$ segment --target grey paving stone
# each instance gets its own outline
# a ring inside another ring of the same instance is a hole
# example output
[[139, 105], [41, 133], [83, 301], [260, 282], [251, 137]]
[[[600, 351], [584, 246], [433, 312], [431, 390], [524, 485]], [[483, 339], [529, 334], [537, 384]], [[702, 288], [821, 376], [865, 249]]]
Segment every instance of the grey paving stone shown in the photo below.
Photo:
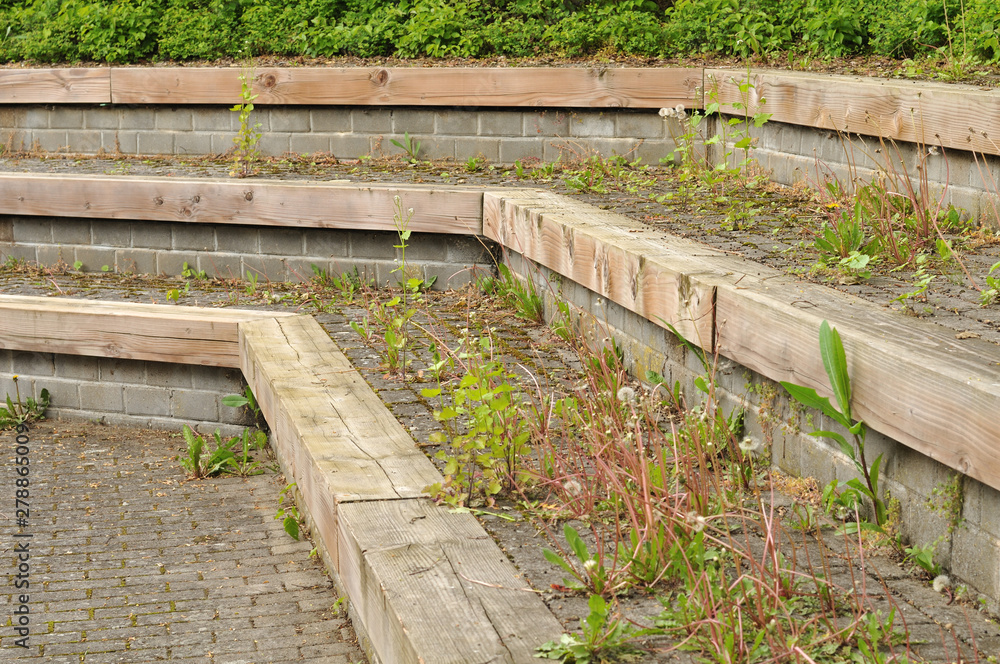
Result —
[[[32, 497], [38, 502], [29, 527], [39, 545], [32, 581], [38, 580], [38, 589], [32, 591], [30, 649], [11, 648], [9, 629], [0, 634], [0, 661], [93, 662], [283, 662], [335, 657], [344, 662], [366, 661], [345, 619], [328, 611], [338, 599], [320, 564], [307, 554], [311, 544], [271, 538], [275, 525], [273, 515], [282, 481], [272, 474], [247, 478], [227, 477], [188, 482], [175, 457], [185, 445], [177, 435], [78, 423], [59, 422], [37, 424], [31, 438], [47, 454], [32, 469]], [[3, 496], [13, 492], [13, 474], [3, 474], [0, 485]], [[0, 607], [11, 604], [10, 589], [0, 590]]]

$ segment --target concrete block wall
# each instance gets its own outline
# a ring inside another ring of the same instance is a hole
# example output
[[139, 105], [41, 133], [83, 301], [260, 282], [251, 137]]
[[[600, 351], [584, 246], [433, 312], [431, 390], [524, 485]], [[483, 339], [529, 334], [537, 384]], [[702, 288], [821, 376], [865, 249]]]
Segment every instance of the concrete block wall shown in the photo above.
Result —
[[31, 396], [37, 398], [43, 388], [50, 392], [51, 404], [46, 415], [50, 418], [85, 419], [116, 425], [179, 430], [185, 423], [206, 435], [218, 428], [226, 435], [234, 435], [253, 422], [244, 410], [225, 406], [220, 402], [224, 395], [242, 393], [246, 384], [239, 369], [185, 365], [133, 360], [5, 350], [0, 349], [0, 398], [15, 398], [19, 389], [22, 401]]
[[[380, 284], [397, 281], [397, 237], [394, 232], [291, 228], [17, 216], [0, 216], [0, 261], [12, 257], [50, 266], [62, 261], [70, 266], [80, 260], [84, 271], [97, 272], [107, 265], [110, 271], [180, 276], [184, 264], [218, 278], [245, 278], [249, 271], [263, 281], [305, 280], [313, 276], [312, 264], [336, 276], [357, 267], [360, 273]], [[493, 269], [490, 246], [475, 237], [422, 233], [412, 233], [406, 255], [408, 265], [428, 280], [436, 276], [435, 288], [458, 287], [474, 279], [476, 269]]]
[[[927, 184], [928, 200], [932, 207], [940, 204], [944, 210], [950, 204], [967, 212], [969, 216], [994, 227], [1000, 227], [1000, 158], [936, 146], [931, 136], [924, 145], [881, 141], [876, 137], [853, 135], [789, 124], [770, 122], [751, 131], [756, 146], [751, 155], [770, 175], [770, 180], [787, 185], [805, 183], [815, 188], [822, 187], [825, 180], [837, 179], [847, 191], [858, 181], [866, 184], [879, 174], [889, 174], [891, 184], [901, 183], [908, 176], [915, 191], [919, 191], [922, 184]], [[705, 126], [704, 137], [719, 133], [720, 121], [715, 117]], [[710, 159], [721, 161], [723, 150], [718, 146], [711, 146]], [[744, 158], [743, 151], [735, 151], [729, 158], [735, 164]]]
[[[956, 577], [983, 595], [992, 614], [1000, 613], [1000, 492], [966, 476], [957, 477], [956, 471], [871, 429], [867, 435], [866, 452], [870, 460], [884, 453], [881, 487], [898, 503], [901, 533], [906, 541], [922, 546], [938, 542], [935, 559]], [[627, 367], [637, 377], [645, 379], [647, 369], [660, 373], [671, 387], [677, 380], [689, 406], [700, 401], [702, 395], [694, 386], [694, 379], [705, 373], [700, 359], [666, 330], [581, 285], [521, 257], [513, 251], [504, 255], [512, 271], [523, 279], [530, 278], [544, 301], [547, 321], [562, 317], [556, 303], [569, 303], [580, 333], [597, 347], [608, 345], [611, 337], [624, 352]], [[815, 478], [821, 488], [834, 479], [845, 481], [857, 476], [854, 466], [833, 441], [808, 435], [814, 429], [837, 431], [839, 427], [818, 412], [808, 412], [789, 400], [783, 388], [777, 383], [725, 357], [709, 358], [713, 368], [718, 402], [726, 413], [741, 405], [745, 410], [745, 434], [766, 444], [772, 465], [791, 475]], [[949, 495], [961, 503], [962, 524], [951, 531], [945, 509]], [[957, 494], [950, 492], [957, 485]]]
[[[260, 124], [260, 149], [265, 155], [331, 153], [340, 159], [400, 154], [404, 151], [391, 141], [404, 142], [405, 133], [420, 144], [420, 158], [467, 160], [476, 156], [504, 164], [526, 159], [553, 161], [560, 158], [583, 157], [595, 151], [606, 155], [617, 154], [655, 164], [673, 149], [676, 128], [659, 117], [655, 110], [509, 110], [503, 109], [258, 106], [250, 122]], [[9, 150], [35, 149], [49, 152], [195, 155], [222, 154], [233, 148], [233, 140], [239, 128], [237, 115], [224, 106], [0, 106], [0, 145]]]

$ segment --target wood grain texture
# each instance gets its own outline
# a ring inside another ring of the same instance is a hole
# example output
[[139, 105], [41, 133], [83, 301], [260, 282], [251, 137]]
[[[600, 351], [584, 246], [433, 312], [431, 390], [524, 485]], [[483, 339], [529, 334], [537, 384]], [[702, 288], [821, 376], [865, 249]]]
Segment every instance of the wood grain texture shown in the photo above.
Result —
[[718, 342], [720, 353], [776, 381], [787, 381], [811, 387], [826, 396], [832, 395], [819, 352], [819, 327], [824, 318], [837, 328], [845, 345], [853, 391], [852, 409], [874, 429], [950, 467], [1000, 490], [1000, 431], [996, 417], [1000, 404], [1000, 347], [976, 339], [956, 340], [953, 332], [819, 286], [780, 277], [749, 288], [720, 285], [717, 291]]
[[681, 242], [678, 248], [671, 247], [672, 238], [619, 215], [549, 193], [528, 191], [510, 192], [497, 191], [484, 193], [484, 235], [663, 327], [671, 324], [688, 339], [712, 349], [714, 285], [690, 277], [706, 269], [698, 256], [723, 257], [720, 253], [706, 247], [694, 251], [689, 243]]
[[773, 114], [770, 120], [823, 129], [853, 133], [991, 154], [1000, 154], [1000, 91], [972, 86], [918, 81], [906, 81], [787, 72], [775, 73], [751, 72], [753, 87], [744, 94], [739, 91], [738, 83], [747, 79], [746, 71], [706, 69], [706, 91], [716, 90], [723, 111], [742, 116], [744, 110], [733, 108], [733, 103], [749, 103], [750, 115], [760, 110]]
[[398, 195], [404, 208], [412, 208], [415, 212], [408, 228], [415, 232], [477, 234], [481, 233], [482, 193], [477, 188], [435, 188], [416, 185], [363, 186], [339, 183], [270, 182], [261, 180], [44, 175], [0, 173], [0, 214], [59, 216], [112, 219], [147, 220], [366, 230], [395, 230], [393, 202]]
[[301, 316], [253, 322], [240, 326], [239, 335], [243, 373], [253, 390], [307, 501], [319, 493], [332, 495], [336, 501], [391, 499], [423, 495], [424, 487], [441, 479], [434, 467], [321, 327], [310, 316]]
[[239, 367], [238, 323], [245, 320], [272, 316], [258, 312], [130, 303], [114, 303], [79, 300], [0, 295], [0, 348], [17, 350], [226, 367]]
[[533, 662], [535, 646], [558, 637], [562, 627], [471, 514], [455, 514], [423, 498], [403, 501], [354, 503], [343, 507], [340, 521], [343, 568], [341, 574], [357, 609], [375, 629], [383, 648], [378, 653], [382, 661], [455, 663]]
[[[654, 108], [682, 103], [690, 106], [702, 81], [701, 68], [417, 68], [304, 68], [260, 68], [254, 72], [255, 105], [318, 105], [541, 107]], [[238, 68], [118, 68], [111, 70], [113, 103], [148, 104], [239, 104], [241, 87]]]
[[44, 104], [102, 104], [111, 103], [110, 68], [56, 68], [54, 69], [0, 69], [0, 104], [21, 104], [25, 103]]

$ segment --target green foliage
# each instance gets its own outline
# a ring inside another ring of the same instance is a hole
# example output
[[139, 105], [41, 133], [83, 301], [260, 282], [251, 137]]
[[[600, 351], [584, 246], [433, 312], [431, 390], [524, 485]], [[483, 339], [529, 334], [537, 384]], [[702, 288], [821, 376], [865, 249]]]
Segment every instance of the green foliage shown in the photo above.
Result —
[[487, 357], [491, 350], [490, 338], [484, 337], [476, 341], [470, 341], [461, 355], [466, 367], [466, 374], [446, 393], [442, 387], [421, 390], [424, 398], [437, 399], [440, 407], [434, 410], [434, 418], [443, 425], [445, 431], [432, 435], [431, 442], [449, 445], [435, 456], [445, 462], [444, 481], [425, 489], [434, 497], [453, 506], [470, 505], [480, 502], [492, 503], [495, 496], [505, 489], [509, 490], [524, 478], [523, 459], [530, 454], [530, 430], [521, 410], [514, 376], [505, 370], [503, 364]]
[[540, 323], [544, 321], [544, 304], [534, 287], [533, 283], [530, 279], [523, 282], [512, 274], [506, 264], [498, 261], [497, 266], [498, 277], [486, 277], [479, 280], [479, 287], [486, 294], [496, 296], [509, 306], [513, 307], [518, 316], [527, 320]]
[[234, 438], [224, 442], [218, 428], [214, 433], [215, 448], [210, 451], [203, 436], [194, 432], [188, 425], [183, 425], [183, 435], [187, 445], [187, 455], [180, 458], [182, 466], [190, 473], [192, 478], [199, 479], [216, 475], [222, 472], [235, 461], [235, 456], [231, 448], [238, 438]]
[[580, 590], [587, 590], [597, 596], [602, 596], [610, 590], [608, 570], [604, 566], [602, 556], [592, 555], [577, 531], [568, 523], [564, 527], [564, 535], [571, 554], [575, 557], [579, 564], [571, 562], [572, 558], [569, 554], [560, 554], [548, 549], [543, 550], [544, 557], [551, 563], [556, 565], [572, 576], [563, 582], [570, 588]]
[[596, 594], [591, 596], [588, 602], [589, 615], [580, 621], [581, 631], [580, 636], [563, 634], [558, 642], [550, 641], [538, 647], [536, 657], [574, 664], [590, 664], [594, 662], [615, 661], [622, 655], [636, 652], [635, 648], [628, 645], [628, 641], [638, 635], [639, 631], [627, 622], [619, 618], [611, 618], [607, 604], [601, 596]]
[[664, 12], [663, 3], [644, 0], [477, 0], [461, 3], [434, 0], [302, 0], [292, 3], [268, 0], [16, 0], [4, 2], [0, 15], [6, 33], [0, 43], [0, 61], [70, 62], [81, 60], [114, 63], [133, 63], [145, 60], [238, 58], [245, 55], [469, 58], [499, 55], [513, 57], [548, 55], [575, 57], [606, 53], [659, 57], [710, 52], [744, 57], [785, 52], [829, 57], [874, 54], [902, 57], [935, 54], [963, 67], [978, 60], [1000, 61], [1000, 10], [992, 0], [785, 0], [679, 0]]
[[993, 273], [1000, 269], [1000, 262], [996, 262], [991, 268], [986, 278], [986, 283], [987, 287], [980, 292], [980, 302], [982, 306], [987, 306], [997, 302], [1000, 297], [1000, 275], [994, 278]]
[[409, 132], [404, 132], [404, 140], [401, 142], [391, 138], [390, 143], [403, 150], [411, 162], [417, 163], [421, 142], [412, 140], [408, 133]]
[[244, 65], [239, 76], [241, 83], [241, 93], [242, 103], [234, 105], [230, 110], [238, 114], [239, 128], [233, 142], [235, 147], [233, 153], [233, 168], [230, 172], [230, 176], [237, 177], [246, 177], [253, 174], [260, 155], [258, 144], [261, 137], [260, 129], [261, 123], [250, 124], [250, 116], [254, 109], [253, 101], [258, 95], [254, 94], [252, 88], [254, 77], [253, 68], [249, 65]]
[[285, 532], [294, 539], [298, 541], [300, 538], [300, 526], [301, 516], [293, 501], [287, 506], [283, 506], [286, 498], [289, 497], [289, 492], [298, 485], [295, 483], [290, 483], [280, 491], [278, 501], [279, 506], [274, 517], [275, 520], [281, 520]]
[[851, 408], [851, 389], [846, 356], [839, 333], [824, 320], [820, 328], [820, 353], [838, 408], [833, 407], [828, 398], [819, 396], [814, 389], [787, 382], [780, 383], [798, 403], [819, 411], [848, 431], [853, 437], [853, 446], [840, 432], [815, 430], [810, 435], [829, 438], [837, 442], [842, 452], [851, 459], [864, 482], [856, 478], [843, 482], [835, 480], [829, 484], [824, 492], [824, 499], [828, 507], [839, 506], [849, 510], [856, 508], [862, 496], [870, 501], [874, 509], [875, 523], [852, 523], [845, 526], [848, 532], [864, 529], [882, 530], [887, 520], [886, 505], [879, 493], [878, 485], [880, 468], [883, 457], [881, 453], [869, 467], [865, 457], [865, 440], [867, 428], [863, 421], [853, 419]]
[[6, 406], [0, 406], [0, 430], [15, 427], [26, 422], [44, 419], [45, 412], [50, 404], [50, 396], [48, 390], [43, 388], [40, 392], [38, 399], [29, 397], [22, 403], [19, 386], [19, 376], [15, 374], [12, 378], [15, 385], [16, 396], [12, 399], [8, 392], [5, 399]]

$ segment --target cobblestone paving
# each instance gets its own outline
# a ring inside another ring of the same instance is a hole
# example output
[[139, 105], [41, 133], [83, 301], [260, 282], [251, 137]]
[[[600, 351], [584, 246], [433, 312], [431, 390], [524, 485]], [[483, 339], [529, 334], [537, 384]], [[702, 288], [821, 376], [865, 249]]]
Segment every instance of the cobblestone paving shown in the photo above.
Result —
[[[349, 620], [340, 613], [335, 590], [316, 558], [310, 558], [311, 542], [291, 540], [274, 516], [282, 480], [272, 472], [251, 478], [225, 477], [189, 482], [175, 457], [184, 441], [168, 433], [115, 428], [84, 423], [40, 423], [29, 432], [30, 483], [28, 527], [16, 526], [15, 432], [1, 431], [0, 529], [4, 583], [0, 598], [0, 661], [97, 662], [153, 662], [157, 661], [255, 663], [306, 661], [316, 664], [343, 664], [365, 662]], [[20, 594], [29, 594], [29, 648], [18, 647]], [[29, 546], [28, 589], [16, 589], [19, 561], [16, 546]]]

